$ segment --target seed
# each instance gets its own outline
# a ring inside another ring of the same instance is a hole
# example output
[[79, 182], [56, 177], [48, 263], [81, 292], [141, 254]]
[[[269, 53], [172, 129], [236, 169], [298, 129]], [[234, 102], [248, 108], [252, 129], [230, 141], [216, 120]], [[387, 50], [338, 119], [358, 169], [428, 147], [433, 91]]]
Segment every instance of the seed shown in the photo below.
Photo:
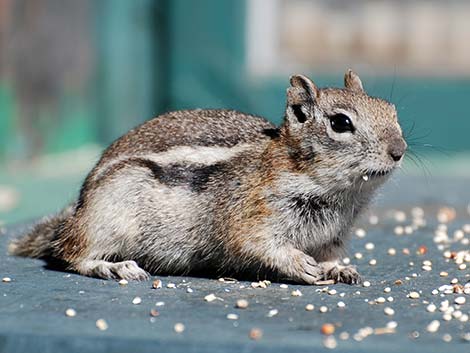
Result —
[[176, 285], [173, 283], [168, 283], [166, 287], [169, 288], [174, 289], [172, 288], [176, 288]]
[[448, 276], [448, 272], [442, 271], [441, 273], [440, 271], [440, 276], [443, 277], [447, 277]]
[[268, 312], [267, 317], [272, 317], [277, 315], [279, 311], [276, 309], [272, 309]]
[[346, 305], [343, 301], [339, 301], [337, 304], [338, 307], [340, 308], [344, 308]]
[[369, 265], [374, 266], [378, 263], [377, 262], [376, 259], [372, 259], [369, 261]]
[[329, 309], [325, 306], [321, 306], [319, 309], [320, 312], [322, 313], [326, 313], [328, 310]]
[[174, 326], [174, 330], [176, 333], [180, 333], [184, 332], [185, 328], [185, 325], [182, 323], [176, 323]]
[[364, 281], [363, 283], [363, 287], [370, 287], [371, 285], [372, 284], [368, 281]]
[[366, 236], [366, 231], [364, 229], [360, 228], [358, 228], [357, 230], [356, 228], [355, 234], [357, 237], [362, 238]]
[[246, 309], [249, 305], [249, 302], [247, 300], [243, 299], [238, 299], [240, 300], [237, 300], [236, 304], [236, 308], [242, 309]]
[[446, 314], [448, 313], [444, 314], [442, 318], [444, 319], [442, 320], [449, 321], [452, 319], [452, 315], [450, 314]]
[[329, 323], [326, 323], [322, 325], [321, 329], [321, 333], [325, 335], [332, 335], [335, 331], [335, 326], [333, 324]]
[[397, 235], [402, 235], [404, 232], [404, 227], [402, 226], [396, 226], [394, 229], [394, 233]]
[[354, 254], [354, 257], [357, 259], [362, 259], [363, 256], [362, 253], [361, 253], [358, 252]]
[[388, 254], [388, 255], [392, 256], [396, 255], [396, 249], [393, 248], [389, 248], [387, 252]]
[[365, 249], [368, 250], [373, 250], [375, 247], [374, 243], [370, 242], [369, 242], [365, 244]]
[[217, 299], [217, 297], [212, 293], [207, 295], [204, 298], [205, 301], [210, 302], [211, 302]]
[[406, 219], [406, 213], [402, 211], [395, 211], [394, 213], [394, 217], [397, 222], [404, 222]]
[[453, 278], [451, 281], [451, 284], [457, 284], [458, 283], [458, 279], [457, 278]]
[[395, 312], [392, 308], [388, 307], [385, 307], [384, 309], [384, 313], [389, 316], [391, 316], [395, 314]]
[[124, 286], [128, 284], [128, 281], [125, 279], [121, 279], [118, 283], [119, 285]]
[[288, 285], [286, 284], [280, 284], [280, 288], [285, 289], [289, 288], [288, 287]]
[[387, 321], [386, 327], [390, 329], [396, 329], [398, 325], [399, 324], [395, 321], [389, 321], [388, 323]]
[[423, 255], [427, 253], [427, 247], [423, 245], [418, 248], [418, 253], [419, 255]]
[[301, 291], [297, 289], [297, 290], [292, 291], [291, 294], [291, 295], [295, 297], [299, 297], [303, 295], [302, 294]]
[[233, 313], [228, 313], [230, 314], [227, 314], [226, 318], [229, 320], [238, 320], [239, 316], [238, 315]]
[[341, 332], [339, 335], [339, 338], [342, 340], [348, 340], [349, 338], [349, 333], [344, 331], [345, 332]]
[[425, 271], [430, 271], [433, 269], [431, 268], [433, 267], [424, 265], [423, 267], [422, 265], [422, 269]]
[[325, 348], [330, 349], [335, 349], [337, 346], [337, 342], [334, 336], [328, 336], [323, 339], [323, 344]]
[[408, 248], [404, 248], [402, 251], [403, 254], [406, 255], [410, 255], [410, 250]]
[[308, 304], [305, 306], [305, 310], [308, 311], [313, 311], [315, 307], [314, 306], [313, 304]]
[[187, 293], [193, 293], [194, 292], [192, 288], [188, 287], [186, 290]]
[[329, 296], [330, 295], [334, 295], [337, 294], [337, 291], [334, 289], [332, 289], [328, 291]]
[[70, 308], [68, 308], [67, 310], [66, 308], [65, 314], [66, 316], [71, 317], [75, 317], [77, 313], [76, 312], [74, 309]]
[[252, 328], [250, 331], [249, 335], [250, 339], [254, 340], [258, 340], [262, 338], [263, 334], [262, 330], [258, 328]]
[[403, 283], [403, 281], [399, 279], [395, 281], [394, 284], [397, 285], [402, 285]]
[[444, 334], [442, 337], [443, 341], [447, 343], [451, 342], [452, 338], [453, 337], [449, 334]]
[[349, 265], [350, 263], [350, 258], [346, 257], [342, 259], [342, 261], [344, 265]]
[[375, 225], [378, 224], [379, 219], [378, 216], [374, 215], [371, 215], [369, 218], [369, 222], [371, 225]]
[[431, 293], [433, 294], [431, 295], [436, 295], [440, 292], [439, 291], [435, 289], [434, 290], [433, 289]]
[[375, 302], [379, 304], [382, 304], [386, 302], [386, 299], [383, 297], [379, 297], [375, 299]]
[[386, 287], [385, 289], [384, 287], [384, 292], [387, 293], [391, 292], [391, 288], [390, 287]]
[[155, 309], [151, 309], [150, 311], [150, 315], [153, 317], [155, 317], [159, 316], [159, 311], [158, 311]]
[[420, 296], [421, 295], [417, 292], [413, 292], [415, 291], [411, 292], [408, 295], [409, 298], [414, 299], [418, 299]]
[[99, 330], [104, 331], [108, 329], [108, 325], [106, 321], [103, 319], [98, 319], [96, 322], [96, 326]]
[[423, 263], [423, 265], [428, 266], [432, 266], [432, 262], [428, 260], [424, 260]]
[[142, 300], [140, 297], [135, 297], [132, 301], [133, 304], [136, 305], [141, 304]]
[[433, 313], [431, 312], [435, 312], [437, 308], [436, 305], [432, 304], [429, 304], [426, 308], [427, 311]]
[[158, 289], [162, 288], [162, 281], [159, 279], [157, 279], [153, 281], [152, 286], [153, 289]]
[[431, 333], [437, 332], [440, 326], [440, 322], [437, 320], [433, 320], [427, 325], [426, 330]]
[[459, 265], [458, 268], [459, 270], [463, 270], [466, 269], [467, 265], [464, 263], [463, 263]]
[[155, 306], [158, 306], [156, 307], [160, 306], [164, 306], [165, 304], [165, 302], [161, 301], [157, 302], [156, 302]]
[[2, 277], [2, 282], [8, 283], [12, 281], [10, 277], [4, 277], [3, 279]]
[[466, 300], [466, 298], [462, 296], [455, 298], [454, 302], [459, 305], [461, 305], [465, 304]]

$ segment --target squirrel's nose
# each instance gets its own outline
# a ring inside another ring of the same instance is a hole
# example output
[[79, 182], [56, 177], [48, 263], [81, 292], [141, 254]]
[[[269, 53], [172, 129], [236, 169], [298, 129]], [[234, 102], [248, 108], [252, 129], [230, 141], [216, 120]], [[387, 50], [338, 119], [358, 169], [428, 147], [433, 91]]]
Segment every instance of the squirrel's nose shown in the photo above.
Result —
[[392, 159], [396, 162], [400, 161], [405, 152], [407, 147], [406, 143], [402, 138], [394, 140], [392, 143], [391, 142], [388, 148], [388, 152]]

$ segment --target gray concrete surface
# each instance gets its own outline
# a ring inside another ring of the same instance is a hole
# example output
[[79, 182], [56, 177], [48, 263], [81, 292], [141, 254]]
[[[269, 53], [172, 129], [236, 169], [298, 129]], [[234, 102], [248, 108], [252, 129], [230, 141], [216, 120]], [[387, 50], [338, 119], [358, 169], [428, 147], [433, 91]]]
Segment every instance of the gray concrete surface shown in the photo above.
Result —
[[[325, 287], [291, 285], [282, 289], [279, 283], [273, 283], [266, 288], [252, 288], [250, 282], [229, 283], [211, 279], [155, 276], [163, 281], [163, 289], [152, 289], [152, 281], [120, 285], [116, 282], [99, 280], [47, 269], [42, 261], [6, 256], [6, 247], [9, 240], [21, 233], [24, 225], [9, 226], [0, 238], [0, 278], [10, 277], [12, 282], [0, 282], [0, 352], [217, 352], [312, 352], [331, 351], [325, 345], [337, 342], [333, 351], [344, 352], [448, 352], [470, 351], [470, 343], [462, 338], [470, 329], [470, 323], [454, 318], [446, 322], [439, 309], [432, 313], [425, 310], [429, 302], [438, 305], [447, 298], [453, 308], [455, 297], [464, 296], [467, 303], [455, 309], [468, 316], [470, 309], [470, 294], [432, 294], [432, 290], [457, 278], [463, 285], [470, 280], [469, 269], [459, 270], [453, 260], [445, 260], [443, 250], [468, 250], [470, 245], [452, 239], [454, 232], [470, 222], [468, 207], [470, 196], [469, 179], [431, 179], [404, 177], [391, 181], [370, 211], [379, 217], [378, 225], [369, 224], [369, 212], [357, 226], [366, 229], [366, 237], [353, 236], [351, 243], [351, 259], [370, 286], [329, 285], [328, 289], [336, 289], [336, 295], [321, 290]], [[443, 242], [441, 250], [433, 239], [438, 225], [436, 214], [443, 205], [453, 207], [457, 214], [443, 212], [452, 218], [447, 224], [450, 240]], [[397, 235], [393, 231], [397, 225], [407, 226], [412, 223], [411, 210], [415, 205], [423, 208], [426, 225], [409, 234]], [[335, 334], [326, 343], [320, 327], [327, 322], [335, 325]], [[440, 320], [438, 332], [427, 332], [426, 327], [433, 320]], [[262, 330], [262, 337], [254, 341], [248, 334], [253, 327]], [[247, 299], [251, 305], [245, 309], [234, 308], [237, 299]], [[396, 321], [396, 332], [380, 334], [390, 321]], [[371, 305], [377, 297], [393, 297], [393, 302]], [[397, 209], [405, 211], [407, 219], [401, 223], [395, 219]], [[101, 331], [96, 326], [97, 319], [105, 319], [109, 329]], [[421, 264], [426, 260], [432, 261], [432, 271], [424, 271]], [[173, 326], [177, 323], [185, 324], [184, 332], [176, 333]], [[412, 291], [420, 292], [420, 299], [411, 299], [406, 296]], [[66, 308], [76, 309], [76, 317], [66, 317]], [[395, 314], [391, 316], [384, 315], [384, 307], [394, 308]], [[204, 301], [204, 297], [212, 293], [219, 298], [211, 302]], [[229, 313], [238, 314], [238, 320], [226, 319]], [[304, 310], [307, 303], [316, 306], [312, 312]], [[158, 309], [158, 317], [150, 317], [150, 309]], [[131, 302], [138, 296], [143, 300], [137, 306]], [[388, 248], [396, 249], [396, 256], [388, 255]], [[416, 254], [423, 245], [428, 251], [424, 254]], [[370, 242], [376, 246], [368, 251], [364, 245]], [[291, 295], [292, 290], [301, 290], [302, 296]], [[448, 271], [449, 277], [440, 277], [440, 271]], [[319, 311], [321, 305], [329, 309], [325, 314]], [[358, 251], [363, 255], [362, 259], [353, 258]], [[376, 259], [376, 266], [369, 265], [370, 259]], [[174, 283], [177, 288], [167, 288], [168, 283]], [[337, 307], [340, 301], [346, 303], [344, 308]], [[392, 288], [390, 293], [383, 292], [386, 287]], [[410, 254], [404, 254], [402, 249], [408, 249]], [[164, 302], [163, 306], [156, 306], [156, 302]], [[464, 233], [464, 239], [470, 237], [469, 233]]]

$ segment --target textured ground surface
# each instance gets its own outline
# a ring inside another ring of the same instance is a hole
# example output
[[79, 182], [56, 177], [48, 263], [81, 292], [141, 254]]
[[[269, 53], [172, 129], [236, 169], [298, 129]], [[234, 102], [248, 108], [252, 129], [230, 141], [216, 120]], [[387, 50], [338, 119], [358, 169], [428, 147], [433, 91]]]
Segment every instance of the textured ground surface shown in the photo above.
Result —
[[[159, 277], [163, 282], [163, 289], [152, 289], [152, 281], [120, 286], [117, 282], [94, 279], [46, 269], [42, 261], [5, 256], [7, 241], [20, 232], [22, 226], [9, 226], [0, 238], [0, 278], [9, 277], [12, 282], [0, 282], [0, 352], [105, 352], [154, 351], [176, 352], [329, 351], [325, 346], [334, 347], [333, 351], [364, 352], [390, 352], [399, 351], [416, 352], [469, 351], [470, 345], [462, 336], [470, 332], [470, 323], [465, 320], [470, 310], [470, 294], [432, 294], [432, 290], [449, 284], [454, 277], [463, 285], [470, 280], [468, 268], [460, 270], [454, 260], [445, 260], [444, 250], [469, 250], [468, 240], [470, 234], [460, 231], [470, 220], [468, 205], [470, 198], [469, 180], [464, 178], [448, 179], [403, 178], [390, 182], [371, 211], [378, 216], [378, 224], [370, 224], [368, 215], [357, 225], [366, 231], [365, 237], [354, 236], [351, 243], [351, 262], [357, 265], [365, 280], [371, 283], [371, 287], [338, 285], [328, 285], [328, 290], [334, 289], [337, 293], [321, 291], [324, 287], [290, 285], [284, 289], [276, 282], [265, 288], [252, 288], [249, 282], [226, 283], [215, 280], [181, 277]], [[418, 210], [410, 211], [416, 206], [423, 208], [426, 225], [409, 234], [395, 235], [395, 228], [400, 225], [404, 227], [422, 222]], [[441, 226], [441, 248], [436, 242], [435, 233], [439, 223], [436, 216], [440, 208], [441, 221], [448, 219], [447, 231]], [[332, 323], [335, 328], [334, 338], [327, 339], [320, 332], [324, 323]], [[444, 312], [439, 311], [440, 302], [449, 300], [448, 321], [443, 319]], [[433, 319], [441, 322], [437, 332], [430, 333], [425, 329]], [[262, 330], [262, 337], [255, 341], [248, 335], [254, 327]], [[233, 308], [238, 299], [247, 299], [250, 305], [245, 309]], [[96, 325], [97, 319], [104, 319], [108, 326], [107, 330], [99, 330]], [[431, 271], [424, 271], [421, 266], [426, 259], [432, 262]], [[467, 302], [456, 308], [454, 299], [462, 295]], [[182, 322], [186, 329], [181, 333], [175, 332], [174, 325]], [[438, 308], [432, 313], [425, 310], [429, 303], [435, 303]], [[207, 303], [203, 298], [212, 293], [219, 299]], [[67, 317], [64, 312], [69, 308], [75, 309], [76, 317]], [[406, 296], [414, 290], [421, 296], [413, 300]], [[395, 315], [384, 315], [385, 307], [393, 308]], [[384, 329], [389, 324], [396, 321], [396, 330]], [[227, 320], [227, 314], [237, 314], [238, 320]], [[374, 304], [374, 300], [383, 296], [387, 302]], [[153, 317], [149, 314], [152, 308], [158, 310], [159, 316]], [[306, 304], [314, 304], [314, 311], [305, 311]], [[300, 290], [303, 296], [292, 296], [292, 290]], [[392, 210], [400, 210], [406, 213], [406, 220], [400, 219], [403, 215]], [[396, 256], [388, 255], [390, 247], [396, 249]], [[137, 305], [132, 303], [136, 296], [143, 301]], [[322, 305], [329, 309], [326, 313], [319, 312]], [[441, 270], [449, 273], [447, 277], [440, 277]], [[354, 253], [362, 253], [362, 259], [355, 258]], [[371, 259], [376, 259], [376, 266], [368, 264]], [[167, 288], [168, 283], [174, 283], [177, 288]], [[345, 302], [345, 308], [338, 307], [338, 302]], [[392, 288], [388, 294], [383, 291], [386, 287]], [[446, 205], [454, 209], [441, 210]], [[458, 240], [453, 240], [455, 230]], [[157, 307], [156, 302], [165, 302]]]

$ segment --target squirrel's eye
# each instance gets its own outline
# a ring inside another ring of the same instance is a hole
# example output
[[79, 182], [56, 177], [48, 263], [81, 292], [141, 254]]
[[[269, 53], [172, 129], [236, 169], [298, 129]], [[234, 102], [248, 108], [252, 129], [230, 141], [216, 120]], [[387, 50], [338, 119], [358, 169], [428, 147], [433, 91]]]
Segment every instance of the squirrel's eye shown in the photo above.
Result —
[[353, 133], [355, 130], [350, 118], [347, 115], [340, 113], [329, 116], [331, 127], [335, 132], [340, 133], [349, 132]]

